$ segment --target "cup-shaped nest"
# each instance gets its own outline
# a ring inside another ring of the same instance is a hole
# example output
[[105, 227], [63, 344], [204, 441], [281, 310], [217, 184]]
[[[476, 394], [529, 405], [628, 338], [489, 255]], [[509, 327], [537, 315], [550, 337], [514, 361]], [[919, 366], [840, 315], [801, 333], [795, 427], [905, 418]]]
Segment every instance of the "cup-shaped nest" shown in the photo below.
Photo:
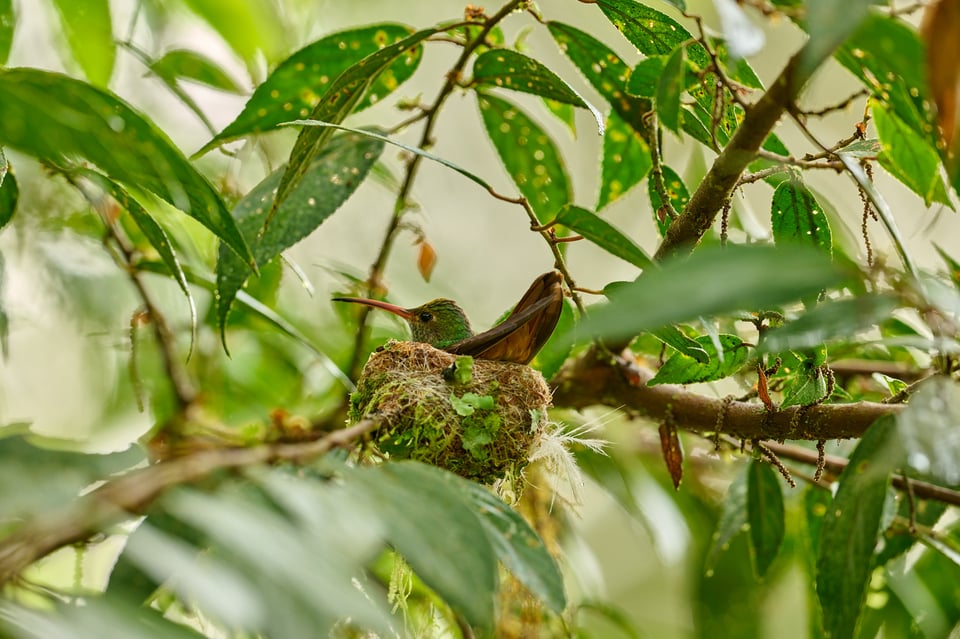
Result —
[[507, 476], [517, 476], [527, 463], [528, 457], [544, 430], [551, 394], [542, 374], [525, 365], [453, 355], [421, 343], [409, 342], [391, 342], [370, 357], [359, 379], [357, 391], [351, 396], [350, 423], [367, 418], [377, 419], [382, 424], [374, 436], [378, 449], [394, 458], [408, 458], [435, 465], [481, 483], [489, 483]]

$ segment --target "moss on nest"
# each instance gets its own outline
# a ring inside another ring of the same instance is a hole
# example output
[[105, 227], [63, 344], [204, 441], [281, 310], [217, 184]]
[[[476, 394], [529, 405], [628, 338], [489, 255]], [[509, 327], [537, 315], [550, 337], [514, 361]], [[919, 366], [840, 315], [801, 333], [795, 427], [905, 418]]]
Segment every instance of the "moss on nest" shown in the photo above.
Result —
[[441, 467], [467, 478], [487, 483], [521, 471], [543, 430], [551, 397], [549, 389], [540, 373], [525, 365], [455, 356], [422, 343], [408, 342], [391, 342], [370, 357], [358, 382], [358, 390], [351, 396], [350, 423], [369, 417], [381, 419], [383, 424], [375, 436], [379, 450], [394, 457], [413, 459]]

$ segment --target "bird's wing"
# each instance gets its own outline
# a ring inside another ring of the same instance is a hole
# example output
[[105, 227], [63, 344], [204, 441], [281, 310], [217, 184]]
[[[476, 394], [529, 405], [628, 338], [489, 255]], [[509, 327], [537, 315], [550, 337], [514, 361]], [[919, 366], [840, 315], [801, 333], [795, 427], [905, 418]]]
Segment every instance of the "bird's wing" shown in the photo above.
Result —
[[460, 341], [444, 349], [450, 353], [469, 355], [483, 359], [515, 362], [525, 364], [531, 361], [553, 332], [559, 318], [563, 306], [562, 277], [558, 271], [551, 271], [537, 278], [517, 304], [511, 314], [502, 322], [489, 330]]

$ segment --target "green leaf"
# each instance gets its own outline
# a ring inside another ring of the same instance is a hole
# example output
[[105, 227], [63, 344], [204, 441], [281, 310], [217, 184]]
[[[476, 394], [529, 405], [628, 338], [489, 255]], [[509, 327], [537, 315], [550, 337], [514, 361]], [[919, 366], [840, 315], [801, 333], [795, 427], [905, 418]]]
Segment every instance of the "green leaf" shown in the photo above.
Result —
[[897, 18], [882, 15], [878, 13], [870, 13], [860, 26], [836, 52], [835, 58], [855, 76], [905, 124], [934, 146], [938, 138], [932, 105], [933, 101], [926, 80], [924, 45], [914, 27]]
[[955, 286], [960, 286], [960, 263], [952, 257], [941, 247], [935, 244], [933, 245], [938, 254], [945, 263], [948, 269], [948, 275]]
[[[910, 521], [911, 515], [918, 528], [932, 529], [948, 509], [948, 505], [942, 502], [930, 499], [916, 500], [912, 505], [909, 499], [900, 499], [898, 509], [898, 516], [904, 521]], [[874, 560], [876, 565], [881, 566], [902, 555], [912, 548], [918, 540], [918, 535], [910, 533], [901, 523], [893, 522], [883, 533], [883, 546], [877, 553]]]
[[715, 567], [722, 553], [728, 549], [731, 542], [748, 524], [748, 479], [747, 470], [745, 466], [734, 478], [730, 484], [721, 506], [721, 515], [711, 539], [710, 546], [704, 562], [704, 571], [707, 576], [712, 576]]
[[[92, 182], [102, 191], [114, 199], [118, 205], [129, 213], [150, 244], [154, 248], [187, 299], [191, 320], [192, 333], [196, 336], [197, 318], [196, 306], [185, 275], [168, 236], [165, 231], [142, 206], [119, 185], [96, 171], [80, 168], [76, 174]], [[241, 268], [246, 270], [245, 265], [241, 264]], [[230, 250], [230, 255], [236, 255]]]
[[656, 337], [656, 338], [699, 363], [704, 364], [710, 362], [710, 356], [697, 340], [689, 337], [678, 328], [672, 325], [668, 325], [650, 332]]
[[2, 181], [0, 181], [0, 231], [9, 223], [15, 213], [19, 198], [19, 187], [15, 175], [7, 169], [6, 159], [0, 150], [0, 162], [4, 165]]
[[150, 191], [196, 219], [241, 256], [246, 264], [254, 265], [253, 256], [220, 197], [211, 185], [183, 156], [164, 133], [142, 115], [111, 93], [59, 74], [32, 69], [21, 68], [0, 71], [0, 101], [3, 105], [4, 117], [0, 119], [0, 144], [9, 145], [55, 166], [68, 166], [81, 158], [95, 165], [110, 178], [120, 183]]
[[474, 83], [480, 86], [494, 86], [536, 95], [589, 110], [596, 120], [599, 131], [603, 133], [604, 123], [602, 114], [567, 83], [537, 60], [508, 49], [491, 49], [478, 56], [474, 64], [473, 71]]
[[829, 254], [832, 252], [832, 235], [826, 216], [813, 194], [797, 181], [792, 180], [781, 183], [775, 190], [771, 205], [771, 221], [774, 240], [778, 245], [790, 243], [812, 244]]
[[779, 408], [785, 408], [796, 405], [803, 406], [809, 406], [822, 401], [826, 399], [829, 386], [825, 370], [813, 361], [809, 359], [804, 359], [794, 376], [789, 379], [783, 390], [783, 400]]
[[523, 518], [488, 489], [467, 480], [456, 478], [455, 484], [472, 504], [496, 556], [512, 574], [549, 608], [558, 614], [562, 614], [566, 607], [563, 578], [555, 561], [538, 535]]
[[241, 94], [244, 90], [221, 66], [206, 56], [191, 50], [181, 49], [177, 49], [166, 52], [162, 57], [149, 64], [151, 71], [160, 77], [170, 81], [181, 79], [193, 81], [215, 89], [230, 93]]
[[776, 471], [767, 463], [758, 459], [752, 459], [748, 471], [747, 502], [748, 520], [750, 528], [750, 537], [758, 576], [763, 577], [778, 554], [785, 534], [785, 520], [782, 490]]
[[872, 111], [882, 149], [878, 159], [882, 167], [916, 193], [922, 197], [926, 206], [936, 202], [952, 205], [940, 174], [941, 161], [935, 147], [879, 102], [874, 100]]
[[572, 136], [576, 137], [576, 112], [572, 105], [545, 98], [544, 97], [543, 102], [544, 106], [559, 120], [568, 128]]
[[849, 459], [849, 463], [841, 476], [835, 497], [827, 510], [821, 527], [817, 565], [817, 591], [823, 610], [825, 636], [829, 639], [852, 637], [864, 602], [882, 517], [891, 472], [902, 463], [903, 454], [896, 432], [896, 424], [893, 417], [887, 415], [871, 425]]
[[704, 363], [681, 352], [673, 353], [647, 384], [651, 386], [664, 383], [674, 383], [685, 384], [712, 381], [732, 375], [742, 367], [750, 355], [750, 349], [738, 336], [721, 333], [718, 337], [722, 348], [722, 354], [718, 354], [713, 339], [707, 335], [697, 337], [696, 342], [710, 359]]
[[488, 94], [478, 93], [477, 100], [487, 133], [511, 179], [529, 203], [537, 217], [543, 224], [552, 221], [560, 209], [572, 199], [571, 189], [562, 157], [552, 140], [532, 118], [512, 103]]
[[680, 99], [684, 90], [685, 68], [685, 46], [678, 46], [667, 58], [658, 82], [656, 98], [656, 107], [660, 122], [675, 133], [679, 133], [680, 127]]
[[[647, 56], [669, 54], [680, 45], [693, 39], [691, 34], [680, 24], [668, 16], [634, 0], [597, 0], [597, 4], [608, 19], [637, 49], [641, 53]], [[689, 54], [690, 59], [698, 69], [705, 69], [710, 63], [709, 56], [700, 44], [692, 45]]]
[[648, 174], [652, 166], [649, 146], [641, 135], [623, 119], [616, 111], [612, 111], [608, 118], [603, 143], [600, 191], [596, 208], [600, 210], [625, 195]]
[[539, 370], [546, 380], [550, 380], [560, 369], [572, 350], [573, 345], [563, 337], [575, 327], [575, 305], [572, 300], [565, 298], [560, 317], [553, 333], [535, 357], [531, 365]]
[[[689, 193], [681, 177], [669, 166], [662, 165], [661, 170], [664, 186], [674, 211], [681, 212], [689, 200]], [[663, 202], [654, 184], [654, 177], [651, 172], [647, 185], [649, 197], [656, 224], [661, 237], [665, 236], [667, 229], [672, 221], [669, 217], [661, 217], [660, 212]]]
[[252, 71], [256, 71], [259, 54], [263, 54], [269, 64], [275, 62], [288, 39], [282, 19], [273, 3], [265, 2], [249, 2], [245, 0], [184, 0], [184, 4], [211, 26]]
[[851, 339], [857, 332], [874, 326], [889, 317], [899, 304], [897, 299], [886, 295], [864, 295], [858, 297], [835, 300], [828, 300], [810, 309], [795, 319], [765, 332], [758, 346], [762, 352], [773, 352], [813, 348], [832, 339], [841, 338]]
[[664, 73], [666, 58], [662, 56], [651, 56], [640, 61], [633, 70], [627, 83], [626, 90], [631, 95], [648, 98], [656, 98], [659, 89], [661, 77]]
[[[254, 92], [237, 118], [198, 151], [197, 155], [203, 154], [221, 144], [251, 134], [273, 130], [282, 123], [309, 116], [323, 99], [334, 100], [337, 96], [330, 91], [357, 91], [356, 87], [339, 81], [339, 76], [349, 69], [354, 69], [350, 77], [356, 80], [358, 75], [355, 65], [365, 58], [411, 35], [411, 28], [402, 25], [385, 23], [332, 34], [304, 47], [282, 62]], [[405, 50], [387, 64], [379, 65], [380, 72], [366, 90], [366, 99], [356, 103], [354, 111], [380, 100], [407, 79], [418, 67], [422, 53], [421, 46]], [[334, 121], [329, 117], [313, 117], [313, 119]]]
[[[398, 60], [410, 59], [410, 52], [424, 40], [441, 30], [437, 28], [419, 31], [401, 40], [388, 45], [364, 58], [341, 73], [333, 82], [311, 113], [308, 119], [338, 124], [356, 109], [362, 98], [374, 84], [378, 78]], [[312, 166], [313, 160], [333, 134], [333, 128], [307, 127], [301, 131], [291, 153], [287, 167], [279, 183], [271, 212], [267, 219], [269, 221], [286, 198], [290, 195]]]
[[768, 308], [789, 302], [841, 284], [846, 278], [845, 273], [820, 251], [800, 246], [729, 246], [724, 249], [705, 245], [688, 258], [677, 258], [664, 262], [661, 269], [648, 269], [635, 281], [621, 287], [610, 295], [610, 303], [595, 310], [581, 324], [581, 334], [615, 338], [630, 337], [640, 332], [705, 316], [753, 308]]
[[924, 382], [911, 397], [906, 409], [897, 416], [899, 430], [907, 455], [907, 464], [918, 473], [942, 485], [951, 486], [960, 485], [960, 438], [957, 434], [957, 426], [960, 422], [960, 388], [950, 379], [937, 376]]
[[811, 37], [803, 48], [798, 69], [801, 76], [808, 78], [857, 28], [867, 16], [870, 6], [875, 4], [875, 0], [854, 0], [843, 3], [820, 1], [806, 2], [806, 28]]
[[648, 128], [643, 121], [643, 115], [653, 110], [651, 100], [632, 97], [625, 92], [625, 86], [631, 70], [629, 66], [607, 46], [592, 36], [571, 26], [557, 22], [548, 22], [548, 28], [558, 45], [602, 97], [607, 100], [622, 119], [644, 136]]
[[635, 243], [612, 225], [592, 212], [574, 205], [565, 205], [557, 214], [556, 218], [558, 223], [567, 227], [608, 252], [642, 269], [649, 267], [652, 263], [650, 257]]
[[109, 0], [53, 0], [59, 14], [67, 42], [75, 59], [86, 77], [91, 83], [105, 87], [109, 82], [114, 67], [116, 48], [112, 27]]
[[468, 504], [464, 498], [461, 479], [452, 474], [416, 462], [398, 462], [383, 465], [377, 468], [361, 468], [352, 472], [350, 478], [364, 483], [366, 496], [373, 504], [385, 528], [387, 541], [404, 557], [419, 577], [456, 610], [475, 628], [489, 631], [493, 628], [494, 596], [496, 591], [497, 563], [486, 525], [481, 522], [473, 506]]
[[14, 9], [13, 0], [0, 0], [0, 65], [6, 65], [12, 46], [17, 20], [17, 16]]
[[[252, 247], [258, 263], [265, 263], [311, 233], [346, 201], [358, 187], [382, 152], [383, 145], [381, 141], [353, 134], [346, 134], [337, 137], [318, 155], [300, 183], [291, 194], [277, 209], [271, 224], [261, 233], [275, 191], [285, 172], [283, 166], [272, 173], [246, 195], [235, 207], [233, 214], [242, 233]], [[221, 246], [217, 268], [217, 311], [222, 337], [231, 305], [236, 295], [249, 275], [249, 271], [231, 251]]]

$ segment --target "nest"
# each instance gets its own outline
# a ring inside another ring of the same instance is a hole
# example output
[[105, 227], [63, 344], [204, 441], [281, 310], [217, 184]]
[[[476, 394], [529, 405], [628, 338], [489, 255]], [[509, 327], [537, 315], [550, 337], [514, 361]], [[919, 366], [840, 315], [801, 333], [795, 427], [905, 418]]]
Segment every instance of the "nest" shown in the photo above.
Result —
[[350, 423], [367, 418], [377, 419], [382, 425], [375, 434], [377, 449], [391, 457], [412, 459], [437, 466], [482, 483], [490, 483], [508, 476], [516, 476], [527, 464], [529, 455], [544, 431], [551, 393], [541, 374], [525, 365], [453, 355], [421, 343], [409, 342], [391, 342], [370, 357], [358, 382], [358, 390], [351, 396]]

